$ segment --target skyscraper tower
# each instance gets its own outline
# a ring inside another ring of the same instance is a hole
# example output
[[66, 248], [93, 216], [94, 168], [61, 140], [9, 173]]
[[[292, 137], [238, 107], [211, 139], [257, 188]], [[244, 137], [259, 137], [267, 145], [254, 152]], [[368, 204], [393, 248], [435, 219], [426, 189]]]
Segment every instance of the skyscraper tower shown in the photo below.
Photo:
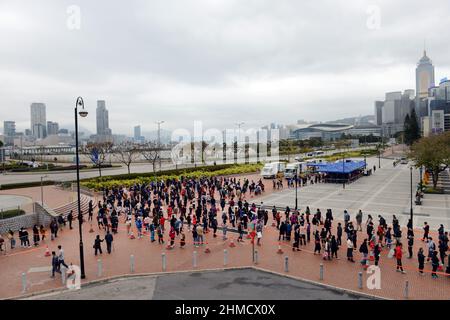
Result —
[[424, 50], [424, 55], [419, 61], [416, 68], [416, 95], [418, 99], [428, 98], [428, 89], [435, 86], [435, 82], [434, 67], [430, 58], [426, 54], [426, 50]]
[[42, 139], [46, 137], [46, 107], [44, 103], [32, 103], [30, 108], [31, 114], [31, 132], [34, 137], [38, 139]]
[[109, 127], [109, 121], [108, 110], [106, 109], [105, 102], [104, 100], [98, 100], [97, 103], [96, 115], [97, 129], [97, 135], [101, 136], [110, 135], [111, 135], [111, 130]]

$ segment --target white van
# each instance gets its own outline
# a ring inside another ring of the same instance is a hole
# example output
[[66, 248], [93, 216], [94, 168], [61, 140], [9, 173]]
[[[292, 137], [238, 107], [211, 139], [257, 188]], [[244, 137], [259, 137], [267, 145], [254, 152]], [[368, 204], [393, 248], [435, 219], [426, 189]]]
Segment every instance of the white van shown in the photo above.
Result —
[[261, 171], [261, 174], [263, 178], [275, 178], [280, 174], [284, 174], [285, 169], [287, 165], [283, 162], [271, 162], [273, 163], [269, 163], [265, 164]]
[[285, 168], [284, 177], [287, 179], [295, 178], [296, 170], [298, 174], [303, 173], [304, 173], [307, 171], [306, 166], [306, 162], [298, 162], [296, 163], [290, 163], [286, 165], [286, 170]]

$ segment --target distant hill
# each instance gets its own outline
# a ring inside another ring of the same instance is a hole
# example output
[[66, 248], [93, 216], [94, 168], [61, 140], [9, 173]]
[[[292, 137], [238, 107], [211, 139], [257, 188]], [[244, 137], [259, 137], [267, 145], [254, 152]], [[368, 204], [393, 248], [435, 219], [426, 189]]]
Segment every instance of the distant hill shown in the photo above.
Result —
[[337, 123], [353, 125], [360, 125], [364, 124], [373, 123], [375, 120], [375, 116], [373, 115], [366, 115], [364, 116], [352, 117], [335, 120], [331, 121], [327, 121], [326, 123]]

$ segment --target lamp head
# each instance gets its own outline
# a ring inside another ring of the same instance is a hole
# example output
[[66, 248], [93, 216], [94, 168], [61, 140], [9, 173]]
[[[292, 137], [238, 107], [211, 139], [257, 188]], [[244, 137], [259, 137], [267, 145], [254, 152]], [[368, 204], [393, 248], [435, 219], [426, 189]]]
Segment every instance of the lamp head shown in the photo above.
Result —
[[81, 111], [80, 109], [79, 114], [81, 117], [86, 117], [88, 114], [87, 110], [84, 109], [84, 102], [82, 98], [83, 97], [78, 97], [76, 101], [76, 108], [81, 107]]
[[79, 115], [84, 118], [85, 117], [88, 115], [88, 111], [83, 108], [80, 112], [79, 110]]

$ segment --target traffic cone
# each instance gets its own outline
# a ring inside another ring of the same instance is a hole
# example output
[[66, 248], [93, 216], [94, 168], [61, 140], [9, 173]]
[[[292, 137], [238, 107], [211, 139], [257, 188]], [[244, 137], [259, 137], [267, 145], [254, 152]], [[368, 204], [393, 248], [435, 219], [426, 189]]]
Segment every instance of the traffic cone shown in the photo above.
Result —
[[282, 251], [281, 246], [279, 243], [278, 246], [277, 254], [283, 254], [283, 249]]
[[232, 237], [229, 245], [229, 247], [235, 247], [234, 241]]
[[93, 233], [94, 231], [92, 226], [92, 222], [90, 225], [89, 233]]
[[46, 246], [45, 255], [46, 257], [51, 256], [48, 245]]

